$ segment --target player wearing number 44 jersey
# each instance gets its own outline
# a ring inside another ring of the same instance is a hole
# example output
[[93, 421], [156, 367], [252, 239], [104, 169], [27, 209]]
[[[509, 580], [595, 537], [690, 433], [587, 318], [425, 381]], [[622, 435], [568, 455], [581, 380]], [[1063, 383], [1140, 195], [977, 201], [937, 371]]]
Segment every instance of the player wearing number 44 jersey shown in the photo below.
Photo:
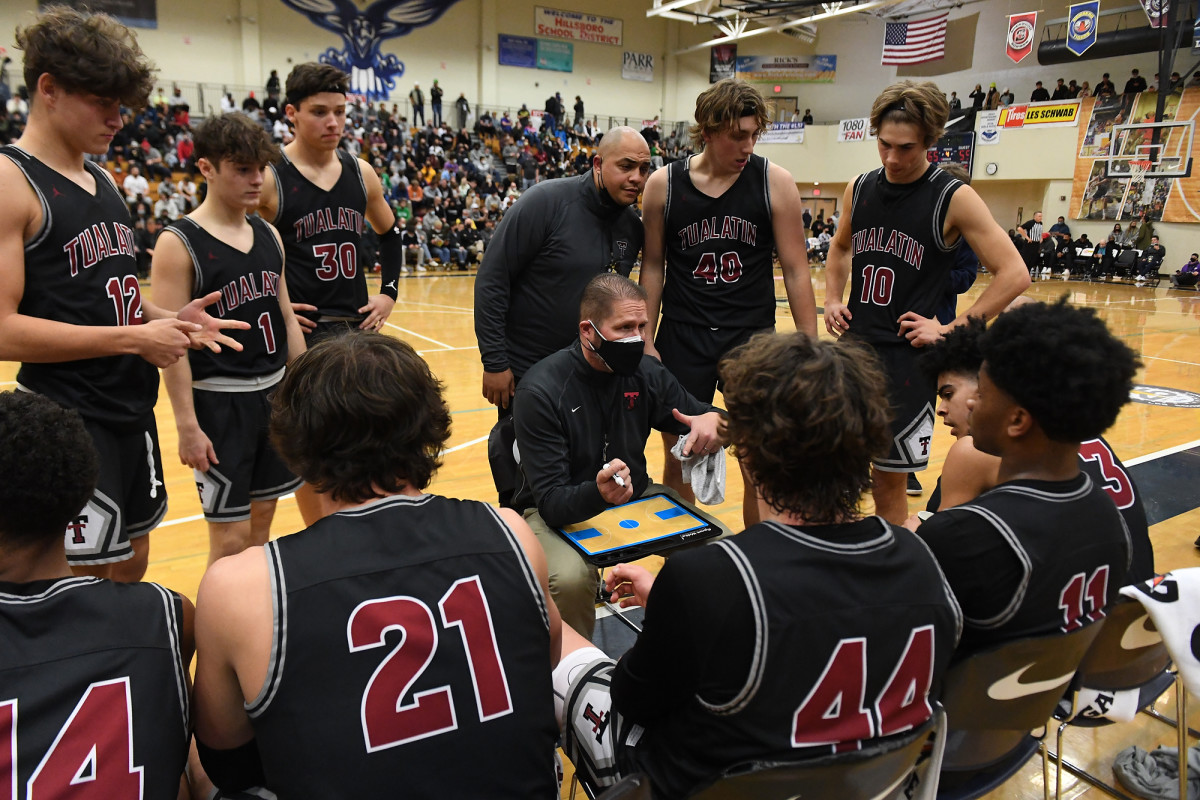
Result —
[[[756, 336], [721, 362], [729, 434], [758, 492], [762, 522], [733, 537], [671, 556], [656, 579], [640, 567], [621, 563], [605, 577], [614, 603], [646, 605], [645, 626], [631, 650], [616, 663], [564, 626], [563, 657], [553, 677], [569, 758], [592, 783], [606, 785], [633, 771], [647, 772], [656, 798], [689, 797], [727, 767], [746, 760], [817, 757], [911, 736], [929, 719], [960, 630], [962, 615], [932, 554], [916, 536], [877, 517], [860, 517], [856, 506], [870, 479], [870, 459], [888, 447], [888, 408], [877, 388], [883, 376], [876, 358], [862, 345], [841, 346], [794, 333]], [[696, 586], [720, 587], [697, 593]]]
[[[794, 327], [816, 337], [816, 313], [806, 254], [800, 198], [791, 174], [752, 152], [768, 121], [766, 103], [755, 88], [733, 78], [718, 83], [697, 97], [692, 140], [700, 155], [676, 162], [650, 176], [644, 194], [645, 248], [639, 283], [647, 290], [650, 321], [647, 352], [661, 359], [689, 393], [703, 403], [711, 402], [718, 384], [717, 364], [727, 351], [743, 343], [756, 332], [775, 329], [776, 301], [773, 260], [777, 250]], [[683, 483], [680, 461], [668, 453], [678, 437], [663, 433], [665, 456], [663, 482], [691, 502], [694, 494]], [[748, 492], [744, 496], [743, 516], [747, 526], [756, 521], [757, 500]], [[657, 320], [661, 301], [662, 322]]]
[[143, 107], [152, 86], [152, 70], [128, 29], [106, 15], [89, 15], [57, 6], [17, 34], [18, 45], [25, 51], [24, 72], [31, 105], [27, 128], [15, 144], [0, 150], [0, 290], [0, 359], [23, 362], [17, 377], [19, 389], [43, 394], [82, 413], [103, 465], [93, 499], [67, 522], [67, 557], [78, 571], [135, 581], [146, 572], [150, 532], [166, 512], [166, 496], [153, 409], [157, 396], [158, 368], [172, 364], [194, 346], [238, 345], [220, 334], [220, 328], [242, 324], [215, 320], [202, 310], [217, 299], [214, 294], [188, 304], [176, 314], [143, 299], [138, 281], [132, 222], [122, 194], [104, 170], [84, 159], [85, 153], [103, 154], [122, 125], [121, 106]]
[[1064, 300], [1053, 305], [1030, 303], [1002, 314], [979, 340], [982, 357], [976, 397], [968, 401], [970, 430], [975, 449], [1000, 459], [997, 485], [966, 504], [938, 512], [916, 529], [937, 557], [965, 611], [964, 649], [978, 649], [1002, 640], [1072, 630], [1104, 616], [1104, 610], [1127, 580], [1134, 550], [1126, 524], [1104, 489], [1080, 469], [1080, 443], [1095, 439], [1112, 424], [1129, 397], [1138, 363], [1133, 352], [1108, 331], [1092, 310], [1068, 306]]
[[185, 598], [152, 583], [124, 584], [92, 577], [73, 577], [66, 558], [62, 530], [90, 498], [101, 463], [79, 414], [35, 393], [0, 393], [0, 642], [0, 784], [11, 799], [81, 797], [176, 800], [189, 746], [187, 665], [192, 656], [192, 604]]
[[[898, 525], [908, 517], [906, 494], [907, 473], [923, 470], [927, 465], [933, 430], [935, 386], [915, 366], [916, 349], [937, 341], [945, 332], [972, 317], [992, 318], [1029, 285], [1029, 275], [1013, 245], [974, 190], [928, 163], [925, 151], [940, 138], [949, 112], [945, 97], [935, 84], [904, 81], [888, 87], [874, 102], [870, 119], [883, 167], [852, 180], [844, 195], [842, 220], [831, 242], [827, 260], [824, 317], [827, 330], [835, 336], [847, 335], [871, 345], [884, 363], [894, 416], [891, 452], [875, 461], [872, 490], [876, 512]], [[935, 315], [945, 293], [959, 238], [964, 239], [993, 277], [976, 302], [948, 325], [940, 325]], [[851, 285], [848, 301], [844, 297], [848, 277]]]
[[533, 534], [515, 512], [424, 493], [449, 434], [450, 416], [438, 382], [411, 347], [389, 336], [363, 334], [327, 338], [296, 359], [273, 396], [272, 438], [286, 462], [318, 491], [324, 518], [305, 530], [219, 561], [208, 570], [199, 588], [197, 617], [196, 732], [200, 756], [213, 783], [229, 792], [259, 784], [285, 798], [445, 796], [524, 798], [557, 798], [551, 668], [558, 657], [561, 622], [550, 598], [545, 558]]
[[279, 235], [259, 217], [246, 217], [259, 203], [264, 166], [277, 158], [277, 151], [263, 128], [237, 112], [209, 118], [195, 131], [195, 157], [209, 189], [199, 209], [167, 227], [157, 243], [152, 266], [155, 297], [166, 308], [183, 307], [191, 298], [216, 291], [222, 296], [215, 306], [218, 317], [244, 321], [251, 329], [237, 335], [244, 348], [238, 353], [197, 352], [163, 371], [178, 427], [180, 461], [193, 469], [210, 535], [209, 562], [268, 540], [277, 498], [296, 489], [300, 481], [285, 467], [268, 440], [269, 394], [283, 376], [286, 362], [305, 350], [304, 338], [290, 306]]

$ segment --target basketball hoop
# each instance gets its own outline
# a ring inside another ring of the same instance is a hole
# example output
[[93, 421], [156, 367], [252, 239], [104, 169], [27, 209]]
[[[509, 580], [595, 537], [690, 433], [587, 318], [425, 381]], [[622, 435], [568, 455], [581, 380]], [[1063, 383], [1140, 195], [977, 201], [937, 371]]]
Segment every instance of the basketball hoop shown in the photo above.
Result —
[[1149, 160], [1129, 160], [1129, 166], [1130, 182], [1137, 181], [1144, 182], [1146, 174], [1154, 164]]

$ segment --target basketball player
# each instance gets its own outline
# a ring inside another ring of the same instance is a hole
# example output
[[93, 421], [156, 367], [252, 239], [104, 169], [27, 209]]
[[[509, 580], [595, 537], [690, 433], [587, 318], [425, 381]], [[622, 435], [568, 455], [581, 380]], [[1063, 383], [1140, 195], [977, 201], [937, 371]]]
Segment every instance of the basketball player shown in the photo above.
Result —
[[[284, 111], [295, 132], [294, 140], [283, 147], [282, 164], [269, 166], [262, 191], [258, 214], [273, 224], [283, 239], [292, 308], [310, 343], [325, 336], [355, 330], [380, 331], [393, 311], [404, 257], [402, 235], [394, 213], [384, 197], [381, 181], [369, 164], [338, 148], [345, 126], [349, 76], [332, 66], [310, 62], [294, 66], [286, 81]], [[380, 237], [381, 292], [369, 297], [365, 274], [359, 270], [358, 252], [366, 220]], [[295, 497], [306, 525], [314, 523], [317, 505], [308, 486], [301, 486]]]
[[[982, 358], [979, 342], [985, 331], [983, 320], [973, 319], [949, 332], [942, 341], [924, 351], [919, 362], [923, 370], [936, 377], [939, 402], [937, 412], [956, 440], [947, 453], [942, 472], [926, 510], [935, 512], [970, 502], [999, 483], [1000, 459], [975, 448], [969, 429], [968, 403], [978, 392], [978, 373]], [[1126, 583], [1132, 583], [1154, 576], [1153, 555], [1143, 503], [1135, 482], [1108, 442], [1101, 436], [1081, 443], [1079, 455], [1081, 468], [1112, 500], [1124, 518], [1133, 546], [1133, 560]], [[1023, 296], [1014, 301], [1014, 306], [1022, 301], [1033, 302]], [[915, 530], [915, 519], [910, 517], [909, 524]]]
[[[347, 76], [333, 66], [305, 62], [292, 69], [285, 84], [285, 113], [294, 130], [295, 139], [284, 147], [280, 165], [270, 165], [262, 190], [259, 214], [274, 225], [283, 239], [294, 311], [305, 333], [317, 337], [351, 329], [380, 330], [394, 308], [403, 258], [401, 233], [394, 213], [383, 195], [382, 184], [371, 166], [337, 147], [345, 128]], [[365, 219], [380, 236], [381, 289], [378, 295], [368, 297], [366, 277], [358, 268], [358, 252]]]
[[[869, 484], [871, 458], [889, 448], [888, 406], [878, 387], [884, 378], [876, 357], [862, 344], [841, 346], [800, 333], [756, 337], [728, 354], [721, 365], [731, 438], [757, 489], [762, 521], [738, 535], [671, 556], [655, 580], [642, 568], [622, 563], [609, 572], [605, 585], [625, 605], [645, 605], [645, 626], [631, 650], [616, 663], [564, 626], [563, 657], [554, 674], [557, 710], [565, 712], [567, 753], [578, 769], [598, 783], [611, 783], [619, 773], [646, 771], [656, 797], [688, 797], [726, 767], [747, 759], [816, 757], [908, 737], [929, 718], [962, 624], [958, 606], [932, 555], [912, 533], [876, 517], [858, 515], [859, 496]], [[628, 735], [636, 723], [640, 738]]]
[[287, 464], [317, 489], [323, 517], [308, 529], [218, 561], [208, 570], [199, 588], [197, 619], [198, 657], [195, 692], [198, 749], [208, 776], [224, 791], [262, 784], [282, 797], [392, 797], [400, 786], [407, 797], [453, 796], [549, 798], [557, 796], [551, 669], [559, 655], [560, 619], [548, 596], [545, 557], [528, 527], [514, 512], [425, 493], [452, 423], [438, 380], [410, 346], [391, 337], [365, 333], [323, 339], [291, 365], [273, 398], [272, 438]]
[[[915, 363], [918, 348], [938, 341], [945, 332], [972, 317], [992, 318], [1029, 285], [1029, 275], [1015, 247], [974, 191], [927, 162], [926, 151], [942, 134], [949, 110], [944, 96], [935, 84], [903, 81], [888, 87], [874, 102], [870, 121], [883, 167], [855, 178], [847, 187], [843, 200], [844, 215], [831, 243], [827, 261], [824, 318], [827, 331], [836, 336], [847, 334], [870, 345], [883, 361], [894, 416], [891, 452], [874, 462], [872, 490], [876, 513], [898, 525], [907, 519], [906, 474], [926, 469], [933, 428], [935, 387], [921, 375]], [[939, 324], [934, 315], [945, 289], [959, 238], [964, 238], [993, 278], [975, 303], [948, 325]], [[849, 305], [843, 299], [848, 277], [850, 281]]]
[[0, 784], [12, 791], [6, 797], [95, 797], [176, 800], [189, 746], [187, 665], [192, 657], [192, 605], [186, 598], [152, 583], [122, 584], [90, 577], [74, 577], [67, 561], [62, 531], [89, 501], [102, 465], [80, 414], [36, 393], [8, 392], [0, 394], [0, 641], [0, 735], [4, 756], [0, 761]]
[[975, 449], [1000, 459], [996, 485], [965, 505], [939, 511], [916, 530], [934, 552], [964, 609], [963, 650], [967, 652], [1010, 639], [1070, 631], [1099, 618], [1127, 580], [1133, 550], [1127, 525], [1104, 489], [1080, 468], [1080, 447], [1109, 428], [1128, 399], [1138, 362], [1132, 350], [1112, 335], [1091, 309], [1068, 306], [1064, 300], [1054, 304], [1029, 303], [1001, 315], [980, 339], [981, 363], [976, 396], [968, 400], [968, 425]]
[[278, 159], [278, 151], [263, 128], [237, 112], [208, 118], [194, 133], [195, 157], [208, 186], [206, 198], [196, 211], [168, 226], [160, 236], [153, 260], [154, 297], [166, 308], [181, 307], [194, 297], [218, 290], [222, 297], [215, 306], [218, 317], [245, 321], [252, 328], [238, 337], [244, 343], [241, 352], [217, 355], [198, 350], [163, 371], [178, 430], [180, 461], [193, 469], [210, 536], [209, 562], [267, 542], [277, 498], [295, 490], [301, 482], [285, 467], [268, 440], [269, 394], [283, 376], [285, 363], [304, 351], [304, 338], [288, 300], [279, 234], [258, 216], [246, 216], [259, 205], [265, 165]]
[[150, 533], [166, 512], [166, 496], [153, 409], [157, 398], [158, 368], [172, 364], [191, 347], [241, 347], [220, 332], [243, 324], [215, 320], [202, 311], [220, 296], [213, 294], [188, 304], [176, 315], [144, 299], [139, 288], [132, 221], [123, 195], [106, 171], [84, 159], [86, 153], [103, 154], [122, 125], [121, 106], [144, 107], [151, 88], [152, 68], [128, 29], [109, 16], [55, 7], [15, 35], [24, 53], [24, 72], [31, 105], [27, 128], [15, 144], [0, 149], [0, 276], [0, 359], [23, 362], [17, 377], [19, 388], [45, 395], [81, 412], [103, 464], [94, 497], [66, 528], [67, 560], [80, 572], [136, 582], [146, 571]]
[[[659, 358], [693, 397], [711, 403], [718, 384], [717, 364], [727, 351], [747, 341], [757, 331], [774, 329], [776, 308], [773, 257], [777, 250], [795, 329], [817, 336], [815, 302], [811, 285], [801, 203], [794, 180], [787, 170], [752, 152], [769, 121], [765, 102], [755, 87], [732, 78], [715, 84], [697, 98], [691, 140], [699, 155], [673, 163], [649, 177], [643, 199], [646, 242], [639, 282], [647, 289], [650, 322], [647, 352]], [[678, 438], [664, 432], [663, 482], [691, 502], [695, 498], [690, 487], [683, 484], [680, 460], [669, 453]], [[747, 527], [757, 521], [757, 498], [746, 492], [743, 501], [743, 517]], [[660, 307], [663, 319], [654, 335]]]

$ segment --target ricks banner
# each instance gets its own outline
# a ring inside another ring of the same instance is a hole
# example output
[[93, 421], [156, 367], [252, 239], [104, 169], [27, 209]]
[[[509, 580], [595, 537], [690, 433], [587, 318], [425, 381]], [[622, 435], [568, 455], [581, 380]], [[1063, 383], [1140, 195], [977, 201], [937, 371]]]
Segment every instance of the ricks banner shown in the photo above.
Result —
[[1038, 11], [1009, 15], [1009, 23], [1006, 44], [1006, 53], [1011, 60], [1018, 63], [1031, 53], [1036, 39], [1036, 20]]
[[1098, 26], [1099, 0], [1070, 5], [1067, 44], [1068, 50], [1077, 56], [1081, 56], [1096, 42]]

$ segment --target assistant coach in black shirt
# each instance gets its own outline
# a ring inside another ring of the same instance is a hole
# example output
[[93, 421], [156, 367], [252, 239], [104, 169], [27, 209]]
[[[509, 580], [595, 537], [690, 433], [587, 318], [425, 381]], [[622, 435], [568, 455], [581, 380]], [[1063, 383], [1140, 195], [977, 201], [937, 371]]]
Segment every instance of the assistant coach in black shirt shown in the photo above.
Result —
[[720, 414], [714, 406], [694, 400], [658, 360], [643, 354], [643, 338], [648, 322], [645, 290], [622, 275], [602, 274], [593, 278], [584, 289], [574, 343], [532, 366], [518, 388], [513, 413], [520, 463], [536, 507], [525, 514], [548, 557], [551, 593], [566, 622], [585, 635], [592, 634], [597, 573], [555, 529], [582, 521], [648, 493], [665, 492], [687, 507], [683, 500], [664, 486], [652, 483], [646, 469], [644, 446], [651, 429], [691, 435], [684, 454], [707, 453], [721, 446], [717, 436]]
[[575, 340], [576, 312], [585, 285], [591, 277], [607, 270], [629, 275], [644, 241], [641, 220], [633, 206], [650, 171], [650, 154], [645, 140], [633, 128], [617, 127], [606, 133], [592, 160], [593, 169], [581, 176], [546, 181], [531, 188], [506, 212], [487, 249], [477, 277], [475, 291], [475, 328], [483, 365], [483, 396], [505, 416], [517, 382], [533, 364]]

